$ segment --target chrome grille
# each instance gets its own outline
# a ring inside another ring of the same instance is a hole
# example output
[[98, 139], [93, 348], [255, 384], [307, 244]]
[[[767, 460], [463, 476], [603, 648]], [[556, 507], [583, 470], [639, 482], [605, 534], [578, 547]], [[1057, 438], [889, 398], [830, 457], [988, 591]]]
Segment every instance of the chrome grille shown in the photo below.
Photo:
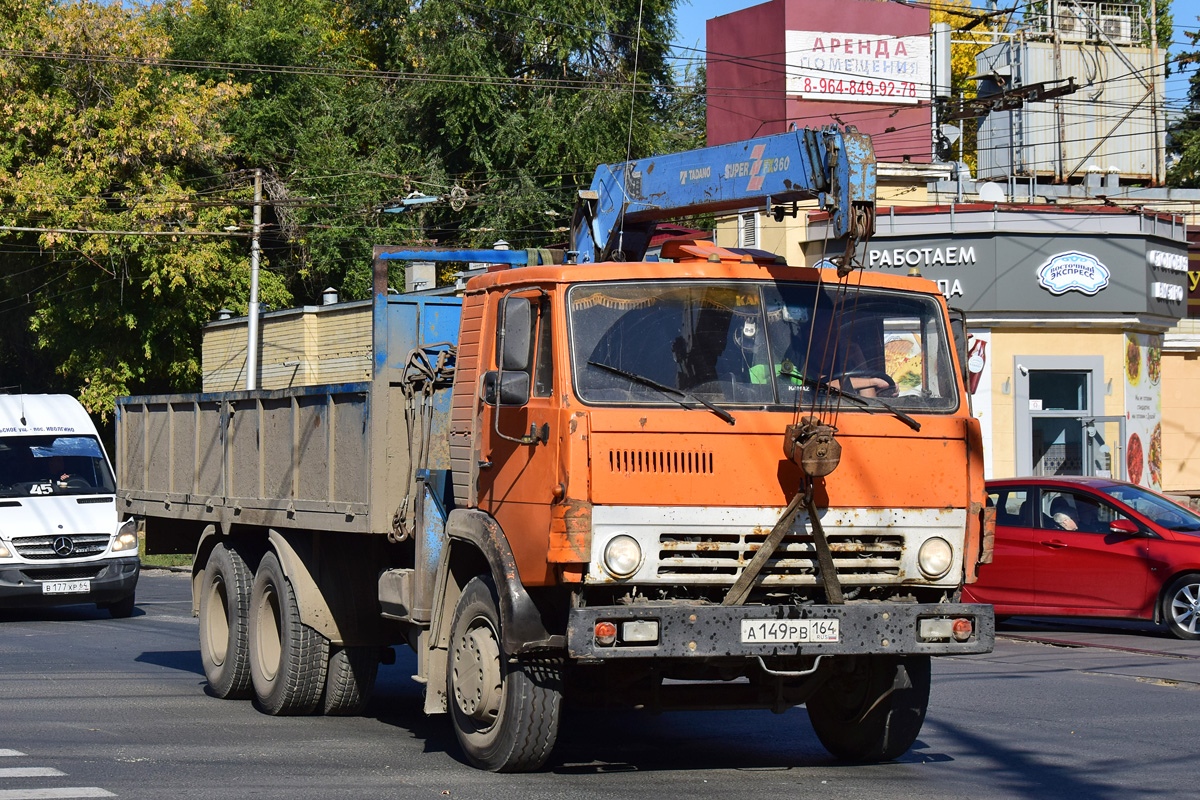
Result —
[[[686, 580], [693, 583], [732, 584], [765, 540], [770, 531], [757, 529], [750, 534], [686, 534], [664, 533], [659, 536], [657, 577], [668, 580]], [[839, 580], [848, 583], [864, 583], [896, 577], [900, 574], [904, 540], [903, 535], [867, 534], [861, 532], [844, 534], [826, 532]], [[786, 535], [762, 572], [763, 584], [810, 585], [818, 582], [818, 558], [811, 535], [803, 532]]]
[[[12, 543], [18, 555], [29, 560], [53, 560], [79, 558], [99, 555], [107, 549], [111, 537], [107, 534], [52, 534], [35, 536], [14, 537]], [[55, 547], [56, 540], [67, 539], [71, 544], [71, 551], [62, 555]]]

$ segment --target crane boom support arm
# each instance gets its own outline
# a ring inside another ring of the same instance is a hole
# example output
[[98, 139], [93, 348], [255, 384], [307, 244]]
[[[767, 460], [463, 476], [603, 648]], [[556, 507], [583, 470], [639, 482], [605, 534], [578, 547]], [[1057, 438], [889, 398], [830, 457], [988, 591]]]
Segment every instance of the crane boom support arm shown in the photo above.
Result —
[[701, 149], [598, 167], [589, 190], [581, 191], [572, 225], [571, 249], [577, 251], [579, 263], [613, 260], [642, 260], [657, 221], [680, 216], [815, 199], [830, 213], [836, 236], [860, 239], [870, 235], [874, 225], [876, 166], [870, 137], [851, 128], [828, 127], [820, 130], [806, 129]]

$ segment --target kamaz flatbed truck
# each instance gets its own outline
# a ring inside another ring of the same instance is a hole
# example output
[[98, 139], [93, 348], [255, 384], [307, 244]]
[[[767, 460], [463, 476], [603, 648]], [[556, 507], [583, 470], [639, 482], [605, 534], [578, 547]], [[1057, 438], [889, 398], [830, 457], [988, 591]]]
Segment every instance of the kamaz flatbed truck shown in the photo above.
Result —
[[[933, 282], [853, 269], [853, 242], [869, 234], [874, 212], [873, 157], [866, 137], [827, 128], [604, 168], [581, 201], [568, 264], [535, 252], [491, 255], [526, 263], [474, 277], [460, 299], [388, 295], [385, 274], [376, 278], [371, 379], [360, 383], [204, 394], [121, 398], [118, 402], [119, 509], [144, 520], [147, 552], [194, 552], [193, 593], [205, 673], [212, 693], [224, 698], [252, 697], [269, 714], [357, 713], [368, 700], [378, 664], [396, 643], [412, 646], [429, 714], [448, 714], [467, 759], [483, 769], [536, 770], [550, 757], [564, 698], [601, 707], [806, 709], [819, 739], [838, 757], [861, 762], [893, 759], [909, 749], [921, 728], [930, 694], [930, 656], [989, 652], [995, 635], [991, 607], [960, 603], [960, 590], [991, 552], [979, 424], [971, 415], [950, 313]], [[779, 204], [819, 196], [850, 244], [840, 270], [790, 266], [769, 254], [725, 249], [700, 240], [668, 243], [656, 262], [642, 259], [655, 220], [704, 203], [748, 204], [754, 196]], [[703, 182], [709, 188], [679, 201], [669, 184]]]

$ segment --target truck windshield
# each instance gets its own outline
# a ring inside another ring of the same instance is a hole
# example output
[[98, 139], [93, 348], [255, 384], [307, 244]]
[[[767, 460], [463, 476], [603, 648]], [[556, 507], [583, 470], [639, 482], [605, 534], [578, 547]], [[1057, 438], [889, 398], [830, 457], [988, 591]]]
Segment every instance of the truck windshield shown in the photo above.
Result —
[[115, 490], [114, 480], [98, 440], [90, 436], [68, 436], [39, 435], [0, 438], [0, 497], [22, 497], [55, 494], [113, 494]]
[[909, 411], [954, 411], [959, 403], [941, 306], [929, 296], [866, 288], [843, 291], [836, 285], [767, 282], [705, 283], [692, 281], [583, 284], [572, 287], [567, 298], [575, 390], [583, 401], [598, 404], [664, 404], [672, 401], [650, 385], [618, 374], [621, 370], [723, 406], [795, 406], [835, 397], [840, 391], [867, 401], [841, 404], [842, 411], [871, 410], [876, 404]]

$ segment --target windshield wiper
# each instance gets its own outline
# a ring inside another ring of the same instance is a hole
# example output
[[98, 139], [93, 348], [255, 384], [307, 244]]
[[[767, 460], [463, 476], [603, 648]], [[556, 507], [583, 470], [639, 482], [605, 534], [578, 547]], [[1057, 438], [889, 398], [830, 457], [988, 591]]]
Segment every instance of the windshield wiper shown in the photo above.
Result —
[[[587, 364], [610, 372], [617, 375], [661, 391], [668, 394], [677, 395], [703, 405], [731, 425], [735, 425], [735, 419], [729, 412], [704, 399], [686, 391], [660, 383], [642, 375], [596, 361], [588, 360]], [[679, 401], [682, 406], [690, 408], [686, 403]]]
[[872, 408], [872, 403], [877, 403], [915, 431], [920, 431], [921, 424], [905, 413], [881, 398], [875, 397], [869, 398], [852, 391], [846, 390], [837, 384], [807, 376], [794, 370], [784, 370], [781, 366], [779, 375], [798, 379], [802, 384], [833, 392], [857, 403], [870, 413], [877, 413], [877, 409]]

